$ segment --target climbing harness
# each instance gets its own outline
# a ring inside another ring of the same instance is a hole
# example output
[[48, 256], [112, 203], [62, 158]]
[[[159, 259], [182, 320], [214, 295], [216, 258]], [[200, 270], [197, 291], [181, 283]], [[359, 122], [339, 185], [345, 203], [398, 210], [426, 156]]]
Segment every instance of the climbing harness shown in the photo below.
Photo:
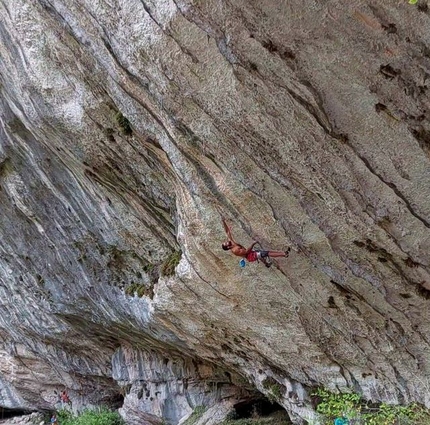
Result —
[[[257, 260], [257, 262], [261, 261], [267, 268], [271, 267], [272, 263], [272, 262], [269, 256], [264, 258], [258, 257]], [[241, 268], [245, 268], [246, 264], [246, 260], [243, 258], [239, 261], [239, 265]], [[264, 250], [260, 243], [255, 244], [258, 245], [260, 249], [254, 250], [252, 250], [258, 252]]]
[[[272, 262], [269, 256], [266, 257], [262, 258], [258, 258], [257, 262], [258, 261], [262, 260], [260, 261], [268, 268], [270, 268], [272, 264]], [[261, 248], [260, 249], [256, 251], [262, 251], [264, 250], [260, 243], [259, 242], [255, 245], [257, 245]]]

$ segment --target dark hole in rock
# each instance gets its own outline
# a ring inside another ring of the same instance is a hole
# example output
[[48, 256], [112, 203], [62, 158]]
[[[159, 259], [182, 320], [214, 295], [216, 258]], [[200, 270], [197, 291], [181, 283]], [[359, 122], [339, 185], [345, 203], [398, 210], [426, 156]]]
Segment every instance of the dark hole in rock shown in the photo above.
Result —
[[426, 13], [429, 11], [429, 7], [427, 3], [419, 3], [417, 7], [419, 11]]
[[419, 266], [419, 263], [418, 263], [414, 261], [409, 257], [405, 260], [403, 260], [406, 265], [411, 268], [414, 268]]
[[380, 68], [379, 72], [386, 78], [388, 79], [392, 79], [397, 76], [401, 74], [401, 71], [397, 69], [395, 69], [389, 64], [385, 64], [387, 65], [381, 65]]
[[9, 409], [1, 407], [0, 408], [0, 420], [5, 419], [27, 415], [32, 413], [32, 411], [17, 409]]
[[262, 42], [262, 46], [268, 50], [269, 52], [273, 53], [278, 51], [278, 49], [276, 45], [270, 40], [266, 41], [264, 41]]
[[336, 138], [341, 142], [343, 143], [347, 143], [349, 142], [349, 138], [348, 134], [344, 133], [340, 133], [332, 136]]
[[389, 34], [393, 34], [397, 33], [397, 29], [395, 24], [391, 23], [387, 24], [389, 25], [382, 25], [383, 29]]
[[429, 149], [430, 147], [430, 131], [423, 129], [425, 128], [421, 126], [417, 127], [419, 128], [413, 129], [411, 131], [414, 137], [418, 140], [421, 147], [424, 148]]
[[422, 286], [420, 286], [426, 282], [421, 282], [416, 288], [419, 295], [426, 299], [430, 299], [430, 290], [429, 290]]
[[328, 301], [327, 300], [329, 308], [337, 308], [337, 305], [336, 304], [333, 296], [329, 296]]
[[103, 400], [105, 404], [109, 406], [113, 409], [117, 409], [122, 407], [124, 403], [124, 395], [119, 393], [117, 394], [116, 394], [106, 398]]
[[378, 104], [375, 104], [375, 111], [378, 113], [382, 111], [386, 111], [387, 109], [387, 108], [384, 104], [380, 103], [376, 103]]
[[283, 59], [288, 59], [295, 60], [296, 58], [295, 54], [290, 50], [289, 49], [285, 49], [280, 55]]
[[287, 413], [282, 406], [275, 402], [271, 403], [268, 399], [263, 399], [254, 400], [256, 399], [243, 401], [238, 403], [234, 406], [234, 410], [230, 416], [232, 416], [231, 419], [236, 419], [259, 418], [271, 416], [276, 412], [280, 412], [276, 416], [280, 415], [281, 416], [285, 415], [285, 420], [289, 422], [289, 418]]

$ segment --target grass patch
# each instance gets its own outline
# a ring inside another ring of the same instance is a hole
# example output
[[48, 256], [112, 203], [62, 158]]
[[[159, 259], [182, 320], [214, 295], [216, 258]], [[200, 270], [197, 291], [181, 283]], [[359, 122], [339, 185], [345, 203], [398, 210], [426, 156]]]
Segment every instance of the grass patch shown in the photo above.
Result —
[[191, 415], [183, 424], [184, 425], [194, 425], [202, 416], [206, 410], [206, 407], [202, 406], [196, 406], [193, 411]]
[[120, 416], [118, 412], [111, 411], [107, 409], [102, 408], [94, 410], [85, 410], [80, 414], [76, 416], [67, 410], [62, 410], [58, 412], [58, 420], [59, 424], [64, 425], [125, 425], [125, 423]]
[[[173, 276], [175, 272], [175, 268], [181, 260], [182, 250], [172, 252], [161, 264], [156, 264], [148, 263], [144, 265], [140, 271], [135, 271], [137, 279], [143, 279], [142, 271], [149, 277], [149, 283], [140, 283], [132, 281], [124, 287], [123, 288], [126, 295], [142, 297], [147, 296], [153, 299], [154, 293], [154, 285], [158, 282], [159, 276]], [[118, 262], [118, 258], [114, 257], [111, 263]]]
[[132, 133], [132, 129], [129, 121], [119, 110], [115, 115], [115, 119], [117, 123], [123, 134], [127, 135], [131, 135]]
[[174, 275], [176, 266], [178, 265], [181, 258], [182, 252], [183, 251], [179, 250], [171, 253], [164, 261], [161, 266], [161, 275], [164, 276], [172, 276]]
[[144, 284], [136, 283], [133, 282], [125, 288], [125, 294], [132, 296], [136, 295], [135, 294], [139, 297], [147, 296], [151, 298], [152, 299], [154, 294], [152, 286], [148, 286]]
[[271, 377], [267, 377], [262, 383], [264, 389], [268, 391], [266, 395], [269, 400], [271, 403], [278, 402], [282, 397], [285, 392], [285, 387], [279, 383], [273, 378]]
[[143, 267], [144, 272], [148, 274], [152, 273], [154, 270], [154, 266], [155, 268], [154, 264], [149, 263], [147, 264]]

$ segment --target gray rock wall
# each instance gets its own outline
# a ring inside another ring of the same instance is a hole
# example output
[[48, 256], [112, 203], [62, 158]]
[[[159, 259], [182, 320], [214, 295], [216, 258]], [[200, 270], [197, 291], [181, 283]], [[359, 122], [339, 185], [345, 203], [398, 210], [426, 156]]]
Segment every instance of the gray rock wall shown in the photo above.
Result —
[[[430, 75], [429, 14], [426, 0], [413, 7], [406, 2], [360, 1], [167, 1], [3, 0], [0, 4], [0, 282], [1, 308], [0, 406], [47, 409], [55, 407], [55, 391], [67, 387], [76, 407], [124, 400], [122, 413], [131, 424], [183, 421], [199, 403], [224, 406], [255, 396], [254, 389], [269, 396], [274, 392], [295, 421], [313, 416], [308, 397], [310, 388], [320, 385], [336, 390], [354, 389], [370, 400], [394, 403], [417, 401], [430, 406], [428, 318], [430, 225], [429, 97], [428, 80]], [[219, 248], [224, 236], [220, 215], [232, 222], [235, 237], [245, 245], [255, 238], [270, 249], [294, 248], [289, 259], [278, 259], [270, 270], [253, 263], [241, 270], [235, 258]], [[174, 276], [165, 270], [172, 253], [182, 252]], [[157, 400], [139, 396], [144, 387], [155, 393], [155, 384], [161, 386]], [[207, 382], [220, 382], [221, 387], [207, 389]], [[211, 372], [203, 376], [193, 361]], [[184, 388], [185, 379], [193, 379], [192, 389]], [[11, 371], [11, 363], [19, 370], [19, 380]]]

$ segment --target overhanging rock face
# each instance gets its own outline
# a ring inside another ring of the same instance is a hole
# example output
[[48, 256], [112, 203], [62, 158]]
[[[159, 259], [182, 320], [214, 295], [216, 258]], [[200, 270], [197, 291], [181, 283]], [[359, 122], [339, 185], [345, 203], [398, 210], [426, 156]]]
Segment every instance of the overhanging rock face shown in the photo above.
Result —
[[[119, 404], [129, 424], [167, 422], [175, 424], [188, 417], [197, 406], [221, 406], [226, 413], [236, 402], [257, 397], [257, 391], [277, 399], [296, 422], [313, 416], [308, 391], [317, 386], [361, 392], [368, 399], [395, 403], [417, 401], [430, 406], [429, 308], [430, 280], [430, 139], [428, 86], [430, 77], [430, 17], [426, 0], [413, 7], [405, 1], [331, 1], [111, 0], [3, 0], [0, 5], [0, 297], [0, 405], [16, 409], [52, 409], [58, 401], [55, 392], [67, 387], [75, 405]], [[294, 249], [288, 259], [278, 259], [270, 270], [255, 263], [240, 269], [238, 259], [220, 248], [225, 235], [220, 216], [229, 219], [236, 239], [247, 246], [256, 237], [266, 249]]]

